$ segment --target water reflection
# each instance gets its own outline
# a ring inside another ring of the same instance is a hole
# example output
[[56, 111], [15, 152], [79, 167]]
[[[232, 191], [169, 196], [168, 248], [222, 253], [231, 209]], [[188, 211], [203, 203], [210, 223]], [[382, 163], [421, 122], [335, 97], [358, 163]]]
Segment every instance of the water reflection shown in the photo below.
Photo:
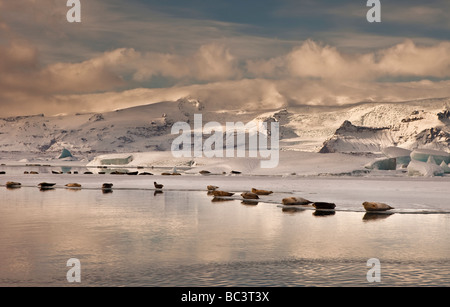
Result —
[[254, 206], [258, 205], [259, 202], [255, 201], [243, 200], [241, 203], [241, 204], [246, 205]]
[[72, 168], [73, 167], [62, 166], [61, 168], [61, 172], [66, 173], [67, 173], [71, 172]]
[[320, 217], [332, 216], [335, 215], [336, 212], [333, 210], [316, 210], [313, 212], [313, 216]]
[[6, 189], [9, 190], [16, 190], [22, 188], [19, 186], [11, 187], [7, 186]]
[[[116, 189], [111, 197], [102, 197], [98, 189], [83, 189], [69, 195], [66, 189], [57, 189], [51, 194], [40, 193], [33, 187], [10, 192], [0, 188], [0, 198], [4, 200], [0, 209], [0, 285], [65, 285], [66, 263], [69, 258], [79, 258], [83, 266], [82, 285], [187, 286], [231, 286], [366, 285], [367, 259], [375, 257], [382, 260], [383, 286], [405, 282], [404, 276], [411, 276], [410, 283], [450, 285], [449, 277], [450, 227], [448, 216], [399, 214], [385, 223], [361, 223], [364, 212], [343, 212], [330, 219], [314, 217], [335, 215], [335, 211], [315, 211], [310, 208], [284, 208], [280, 211], [278, 205], [262, 202], [250, 209], [239, 200], [226, 198], [212, 198], [201, 191], [167, 191], [155, 194], [155, 190], [128, 190]], [[438, 275], [424, 273], [435, 267]], [[213, 205], [215, 201], [226, 202], [226, 205]], [[405, 263], [420, 264], [419, 266], [404, 266]], [[312, 214], [296, 214], [310, 210]], [[391, 216], [378, 214], [379, 218]]]
[[363, 217], [363, 221], [369, 221], [384, 220], [388, 218], [390, 216], [394, 214], [395, 213], [381, 213], [383, 214], [372, 212], [366, 212]]
[[282, 210], [282, 212], [287, 213], [294, 213], [303, 212], [307, 210], [307, 209], [296, 207], [283, 207]]
[[211, 200], [211, 202], [221, 202], [234, 201], [235, 199], [224, 198], [220, 197], [213, 197]]

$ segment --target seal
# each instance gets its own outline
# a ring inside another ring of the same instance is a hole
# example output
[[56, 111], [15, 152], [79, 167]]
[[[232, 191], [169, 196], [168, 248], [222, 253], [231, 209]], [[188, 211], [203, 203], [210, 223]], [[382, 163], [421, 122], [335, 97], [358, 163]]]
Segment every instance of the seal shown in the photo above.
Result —
[[223, 191], [214, 191], [211, 193], [215, 196], [232, 196], [236, 193], [232, 193]]
[[385, 211], [389, 210], [394, 209], [394, 208], [384, 203], [372, 202], [365, 202], [361, 205], [365, 208], [366, 211]]
[[69, 188], [81, 188], [81, 184], [75, 183], [71, 183], [64, 185]]
[[10, 189], [20, 188], [21, 187], [21, 183], [17, 182], [7, 182], [6, 185], [7, 188]]
[[38, 186], [42, 188], [50, 188], [54, 186], [55, 184], [56, 183], [52, 183], [42, 182], [43, 183], [39, 183]]
[[320, 202], [314, 202], [312, 205], [317, 209], [335, 209], [336, 205], [334, 203]]
[[312, 203], [313, 202], [306, 199], [299, 197], [287, 197], [289, 198], [284, 198], [282, 201], [283, 205], [308, 205]]
[[37, 185], [40, 187], [40, 191], [47, 191], [54, 190], [54, 187], [55, 183], [51, 183], [44, 182], [40, 183]]
[[240, 195], [245, 199], [259, 199], [259, 196], [257, 194], [250, 192], [245, 192]]
[[269, 195], [273, 193], [272, 191], [262, 190], [257, 189], [253, 188], [252, 189], [252, 193], [254, 193], [258, 195]]
[[111, 189], [113, 185], [112, 183], [105, 183], [102, 185], [102, 189]]

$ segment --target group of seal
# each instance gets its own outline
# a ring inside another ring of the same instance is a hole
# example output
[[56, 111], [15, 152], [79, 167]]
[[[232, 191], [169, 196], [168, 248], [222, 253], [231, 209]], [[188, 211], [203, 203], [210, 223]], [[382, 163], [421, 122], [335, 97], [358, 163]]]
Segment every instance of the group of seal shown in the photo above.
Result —
[[[47, 190], [54, 189], [55, 183], [42, 182], [37, 185], [41, 190]], [[21, 188], [22, 184], [19, 182], [8, 181], [6, 184], [6, 188], [10, 189], [14, 189]], [[69, 183], [64, 186], [69, 189], [81, 189], [82, 185], [78, 183]], [[113, 184], [111, 183], [103, 183], [102, 188], [103, 191], [106, 192], [112, 191]], [[163, 187], [163, 185], [156, 182], [154, 182], [155, 189], [160, 191]]]
[[245, 199], [260, 199], [260, 197], [258, 196], [269, 195], [273, 193], [273, 191], [262, 190], [254, 188], [253, 189], [252, 187], [251, 192], [245, 192], [240, 195]]
[[[285, 206], [312, 206], [317, 209], [326, 210], [333, 210], [337, 207], [334, 203], [322, 202], [313, 202], [309, 200], [299, 197], [289, 197], [282, 200], [282, 204]], [[371, 212], [379, 212], [386, 211], [390, 210], [394, 208], [386, 204], [377, 202], [364, 202], [362, 205], [366, 211]]]
[[[258, 204], [258, 202], [253, 200], [257, 200], [260, 199], [259, 195], [269, 195], [273, 193], [272, 191], [263, 190], [252, 188], [251, 192], [244, 192], [239, 195], [244, 199], [242, 203], [249, 204]], [[228, 199], [221, 199], [221, 197], [230, 197], [234, 195], [236, 193], [219, 190], [218, 191], [219, 187], [212, 185], [208, 185], [207, 187], [208, 193], [208, 195], [212, 195], [214, 196], [213, 201], [226, 200]]]

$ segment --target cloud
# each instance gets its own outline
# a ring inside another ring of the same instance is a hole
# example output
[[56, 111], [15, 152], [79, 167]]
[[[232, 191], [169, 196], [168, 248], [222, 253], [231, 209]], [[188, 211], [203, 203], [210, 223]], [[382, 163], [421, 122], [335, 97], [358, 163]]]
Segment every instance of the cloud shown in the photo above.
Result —
[[375, 68], [379, 74], [395, 76], [415, 76], [428, 77], [445, 78], [450, 77], [450, 42], [448, 41], [441, 42], [433, 46], [418, 46], [411, 40], [406, 40], [405, 42], [379, 52], [379, 60]]
[[[0, 26], [0, 116], [40, 113], [48, 114], [104, 111], [189, 96], [201, 99], [212, 109], [235, 109], [276, 108], [301, 105], [344, 105], [367, 100], [396, 101], [437, 96], [450, 96], [449, 84], [450, 72], [450, 41], [425, 36], [409, 39], [375, 31], [364, 32], [361, 28], [346, 27], [368, 10], [364, 5], [318, 5], [316, 1], [287, 2], [293, 9], [286, 5], [272, 16], [266, 16], [273, 27], [265, 34], [261, 16], [257, 17], [258, 23], [240, 24], [224, 20], [214, 20], [200, 14], [194, 19], [191, 14], [195, 9], [170, 14], [168, 10], [158, 12], [158, 5], [150, 6], [133, 2], [134, 6], [123, 6], [116, 0], [105, 2], [93, 0], [82, 4], [82, 25], [69, 24], [65, 21], [66, 1], [50, 0], [24, 0], [12, 1], [0, 0], [0, 7], [3, 14]], [[437, 26], [429, 21], [434, 18], [442, 22], [445, 12], [419, 4], [403, 7], [393, 5], [391, 12], [383, 3], [383, 22], [406, 25], [414, 23], [407, 16], [421, 17], [417, 24], [448, 30], [448, 21]], [[323, 16], [338, 28], [330, 30], [329, 24], [309, 31], [298, 26], [307, 24], [311, 28], [323, 21]], [[283, 27], [275, 22], [283, 18], [293, 27]], [[337, 22], [345, 15], [352, 17], [341, 26]], [[283, 30], [290, 33], [280, 39], [275, 35]], [[316, 39], [303, 40], [308, 33]], [[398, 12], [398, 21], [394, 20], [393, 11]], [[305, 21], [295, 21], [299, 17], [305, 17]]]
[[199, 84], [166, 88], [138, 88], [124, 91], [74, 95], [59, 95], [52, 97], [49, 103], [61, 113], [92, 112], [104, 112], [116, 109], [155, 103], [162, 101], [173, 101], [185, 97], [193, 97], [202, 101], [205, 106], [205, 111], [224, 110], [248, 111], [263, 110], [273, 110], [283, 108], [294, 108], [300, 106], [328, 106], [332, 107], [348, 105], [366, 101], [375, 102], [396, 102], [420, 99], [442, 97], [450, 97], [450, 81], [443, 81], [433, 82], [428, 80], [405, 82], [358, 82], [354, 81], [340, 82], [333, 82], [321, 80], [300, 80], [296, 79], [282, 80], [252, 79], [242, 79], [231, 81], [223, 81], [199, 85]]
[[336, 48], [328, 45], [324, 45], [308, 39], [300, 46], [295, 48], [286, 55], [266, 60], [250, 60], [246, 63], [248, 71], [254, 76], [260, 77], [295, 78], [316, 78], [326, 80], [374, 80], [387, 77], [424, 77], [446, 78], [450, 77], [450, 42], [444, 41], [432, 46], [418, 46], [411, 40], [407, 40], [392, 47], [373, 52], [360, 54], [356, 53], [343, 53]]
[[212, 43], [200, 47], [194, 54], [186, 56], [181, 56], [176, 54], [148, 53], [140, 53], [134, 60], [133, 66], [137, 69], [133, 76], [134, 80], [139, 81], [144, 81], [158, 75], [166, 77], [181, 79], [187, 79], [201, 81], [210, 81], [225, 80], [238, 77], [240, 74], [236, 58], [230, 52], [228, 48], [220, 44]]
[[[70, 113], [94, 111], [104, 111], [190, 96], [201, 99], [211, 109], [270, 109], [303, 105], [317, 105], [332, 106], [356, 103], [362, 101], [395, 101], [450, 96], [450, 42], [443, 42], [430, 46], [420, 46], [409, 40], [391, 47], [368, 53], [345, 53], [335, 47], [309, 40], [283, 55], [267, 59], [248, 60], [244, 66], [225, 45], [212, 43], [202, 46], [192, 54], [141, 52], [131, 48], [121, 48], [102, 53], [88, 60], [76, 63], [61, 62], [45, 66], [40, 66], [38, 50], [25, 41], [11, 40], [8, 45], [0, 47], [0, 94], [2, 114], [16, 114], [26, 109], [27, 113]], [[141, 85], [158, 76], [170, 77], [177, 81], [171, 86], [149, 89]], [[383, 78], [397, 78], [405, 80], [382, 81]]]

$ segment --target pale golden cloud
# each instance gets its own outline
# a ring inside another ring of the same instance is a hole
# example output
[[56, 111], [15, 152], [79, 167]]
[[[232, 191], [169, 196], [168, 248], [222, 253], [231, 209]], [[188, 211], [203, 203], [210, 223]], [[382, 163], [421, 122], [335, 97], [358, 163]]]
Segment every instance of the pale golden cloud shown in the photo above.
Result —
[[317, 78], [327, 80], [375, 80], [386, 77], [427, 77], [444, 78], [450, 77], [450, 42], [446, 41], [429, 46], [418, 46], [411, 40], [407, 40], [392, 47], [362, 54], [354, 53], [345, 53], [332, 46], [320, 44], [312, 40], [308, 40], [287, 54], [280, 57], [264, 60], [251, 60], [247, 62], [247, 69], [253, 76], [275, 76], [279, 78]]

